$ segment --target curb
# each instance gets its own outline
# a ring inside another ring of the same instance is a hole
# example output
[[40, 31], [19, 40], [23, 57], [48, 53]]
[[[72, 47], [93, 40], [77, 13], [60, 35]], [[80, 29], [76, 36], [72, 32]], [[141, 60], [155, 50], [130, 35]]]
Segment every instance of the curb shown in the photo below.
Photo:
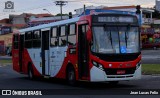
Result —
[[160, 74], [152, 74], [152, 76], [160, 76]]
[[147, 75], [156, 76], [160, 76], [160, 74], [148, 74], [142, 73], [142, 75]]
[[0, 63], [0, 67], [8, 66], [12, 65], [12, 63]]

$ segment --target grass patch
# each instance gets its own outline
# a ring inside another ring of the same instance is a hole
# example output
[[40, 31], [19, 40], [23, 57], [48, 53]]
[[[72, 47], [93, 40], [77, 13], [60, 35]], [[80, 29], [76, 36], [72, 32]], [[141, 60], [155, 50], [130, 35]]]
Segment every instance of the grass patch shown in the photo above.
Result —
[[3, 64], [8, 63], [12, 63], [12, 60], [0, 60], [0, 63]]
[[160, 74], [160, 64], [142, 64], [142, 73], [145, 74]]

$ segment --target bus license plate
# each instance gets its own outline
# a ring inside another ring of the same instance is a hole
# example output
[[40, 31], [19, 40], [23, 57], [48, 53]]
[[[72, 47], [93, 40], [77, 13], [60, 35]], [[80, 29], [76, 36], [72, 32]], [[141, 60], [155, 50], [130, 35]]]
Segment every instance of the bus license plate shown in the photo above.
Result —
[[125, 74], [125, 70], [117, 70], [117, 74]]

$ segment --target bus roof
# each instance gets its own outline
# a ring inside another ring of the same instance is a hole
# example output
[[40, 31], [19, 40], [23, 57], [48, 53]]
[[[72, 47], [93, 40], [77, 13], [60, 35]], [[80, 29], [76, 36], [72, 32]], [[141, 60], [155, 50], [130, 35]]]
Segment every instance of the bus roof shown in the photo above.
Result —
[[59, 25], [63, 25], [64, 24], [77, 22], [79, 19], [79, 17], [77, 17], [75, 18], [69, 19], [56, 22], [54, 22], [46, 24], [36, 26], [23, 29], [22, 29], [18, 31], [22, 33], [21, 34], [25, 33], [26, 32], [35, 30], [47, 28]]
[[[56, 22], [54, 22], [46, 24], [36, 26], [23, 29], [19, 30], [20, 33], [23, 34], [26, 32], [36, 30], [48, 28], [60, 25], [64, 25], [64, 24], [77, 22], [79, 20], [80, 16], [78, 17], [77, 17], [70, 19], [60, 21]], [[137, 15], [133, 12], [122, 11], [108, 10], [104, 10], [100, 9], [102, 10], [96, 10], [94, 11], [99, 12], [106, 13], [107, 11], [107, 14], [124, 14], [133, 15]], [[86, 10], [86, 12], [89, 13], [85, 15], [89, 15], [90, 10]], [[83, 16], [82, 14], [81, 16]], [[139, 16], [140, 18], [140, 15]]]

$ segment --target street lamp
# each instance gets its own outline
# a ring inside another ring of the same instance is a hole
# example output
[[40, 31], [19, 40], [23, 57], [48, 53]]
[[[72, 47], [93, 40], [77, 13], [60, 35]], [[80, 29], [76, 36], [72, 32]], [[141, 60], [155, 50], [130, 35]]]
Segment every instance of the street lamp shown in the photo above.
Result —
[[48, 12], [48, 13], [52, 15], [47, 9], [43, 9], [43, 10]]

